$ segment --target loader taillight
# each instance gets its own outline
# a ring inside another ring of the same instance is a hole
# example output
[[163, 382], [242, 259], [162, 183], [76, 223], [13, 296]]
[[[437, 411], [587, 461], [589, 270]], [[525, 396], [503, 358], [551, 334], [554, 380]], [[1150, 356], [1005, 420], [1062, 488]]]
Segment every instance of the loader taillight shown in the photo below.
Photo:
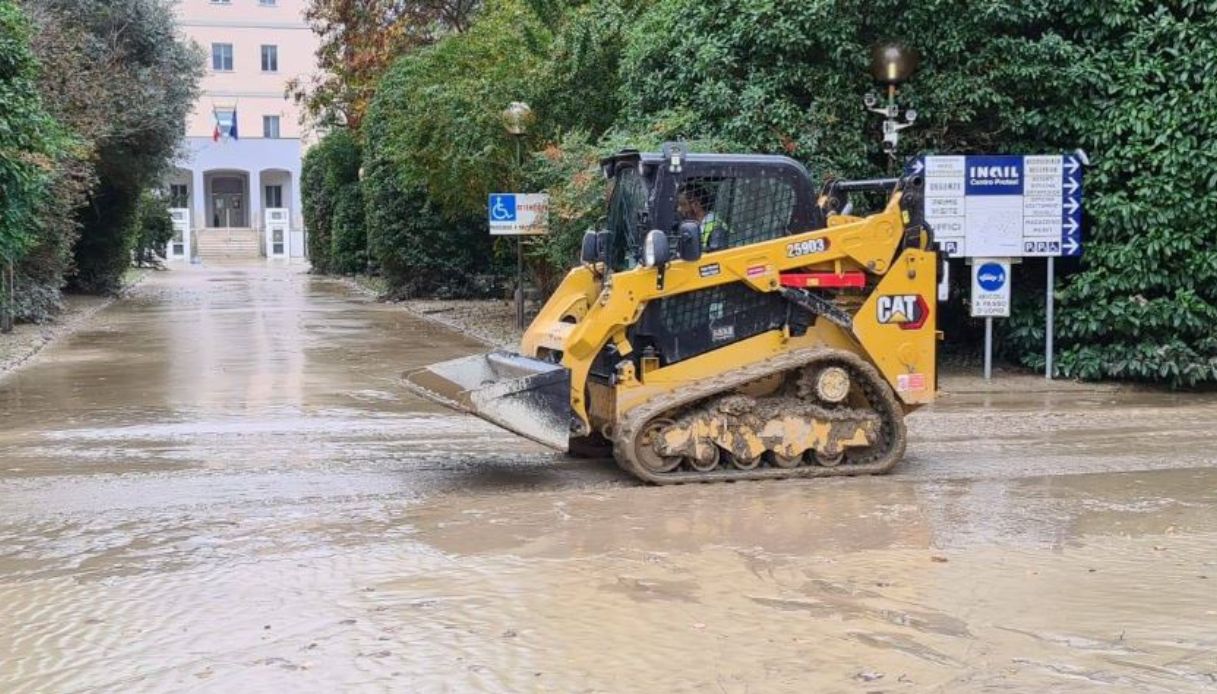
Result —
[[865, 272], [859, 271], [848, 271], [841, 273], [823, 272], [801, 273], [781, 273], [781, 286], [797, 288], [863, 288], [866, 284]]

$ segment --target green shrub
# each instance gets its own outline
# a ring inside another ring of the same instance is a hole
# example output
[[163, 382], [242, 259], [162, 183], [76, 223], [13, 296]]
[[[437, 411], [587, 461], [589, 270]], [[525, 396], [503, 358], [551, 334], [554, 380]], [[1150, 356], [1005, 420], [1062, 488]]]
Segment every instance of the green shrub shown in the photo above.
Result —
[[[1090, 152], [1093, 162], [1085, 178], [1086, 243], [1081, 272], [1070, 277], [1061, 291], [1058, 315], [1059, 372], [1065, 376], [1162, 382], [1175, 388], [1217, 382], [1217, 235], [1211, 220], [1217, 212], [1217, 140], [1208, 134], [1217, 112], [1217, 90], [1213, 86], [1213, 56], [1217, 54], [1217, 16], [1211, 3], [1183, 2], [1165, 4], [1127, 0], [1095, 7], [1078, 2], [1063, 29], [1084, 48], [1085, 58], [1078, 67], [1086, 82], [1072, 107], [1046, 116], [1056, 127], [1075, 131], [1075, 141]], [[1017, 346], [1027, 365], [1043, 366], [1035, 340], [1021, 340]], [[1042, 299], [1033, 309], [1042, 313]]]
[[396, 167], [384, 159], [373, 155], [374, 149], [369, 147], [363, 184], [371, 256], [394, 296], [407, 297], [420, 295], [465, 296], [483, 294], [491, 288], [478, 281], [477, 274], [488, 272], [492, 258], [492, 249], [484, 219], [479, 215], [453, 220], [443, 217], [421, 187], [404, 188]]
[[330, 272], [344, 274], [351, 274], [365, 270], [367, 265], [367, 230], [364, 219], [364, 207], [360, 184], [356, 182], [350, 182], [338, 189], [337, 199], [331, 223], [332, 242]]
[[[519, 0], [497, 0], [488, 3], [474, 26], [464, 33], [451, 35], [435, 45], [405, 55], [396, 62], [383, 79], [365, 120], [382, 120], [380, 127], [364, 126], [365, 145], [376, 150], [376, 155], [399, 169], [403, 186], [423, 188], [441, 214], [453, 221], [484, 211], [488, 194], [520, 183], [515, 144], [506, 134], [499, 114], [513, 101], [525, 101], [538, 108], [535, 98], [542, 57], [550, 42], [549, 32]], [[521, 144], [525, 153], [542, 140], [547, 128], [539, 122]]]
[[[310, 261], [315, 271], [323, 273], [336, 272], [352, 272], [361, 268], [353, 257], [363, 251], [362, 245], [355, 244], [355, 227], [362, 227], [362, 223], [355, 219], [354, 214], [363, 207], [350, 200], [343, 206], [344, 198], [352, 198], [350, 187], [358, 183], [360, 162], [359, 148], [352, 134], [344, 129], [334, 129], [307, 152], [302, 165], [302, 211], [307, 232]], [[337, 240], [335, 227], [340, 205], [342, 209], [343, 239]], [[344, 255], [337, 257], [336, 251]]]
[[[373, 260], [397, 294], [441, 293], [449, 296], [490, 291], [482, 276], [495, 268], [495, 249], [486, 227], [485, 204], [490, 192], [518, 189], [522, 182], [521, 167], [517, 165], [517, 143], [506, 135], [499, 113], [512, 101], [527, 101], [536, 108], [542, 57], [551, 39], [543, 23], [518, 0], [500, 0], [487, 4], [474, 26], [464, 33], [451, 35], [437, 44], [401, 57], [386, 74], [362, 124], [365, 175], [363, 183]], [[524, 154], [544, 136], [545, 127], [537, 125], [520, 145]], [[498, 249], [506, 262], [508, 247]]]
[[333, 211], [333, 203], [329, 198], [325, 183], [325, 171], [321, 148], [325, 144], [323, 139], [322, 142], [308, 150], [302, 162], [301, 181], [301, 200], [303, 221], [307, 234], [307, 243], [309, 259], [314, 271], [325, 273], [329, 268], [331, 245], [330, 221]]
[[136, 223], [139, 201], [139, 190], [132, 191], [135, 182], [127, 180], [117, 181], [103, 173], [97, 186], [90, 192], [89, 203], [76, 212], [82, 228], [82, 233], [74, 248], [76, 271], [71, 284], [79, 291], [95, 293], [110, 293], [120, 289], [122, 276], [131, 265], [137, 227]]
[[173, 223], [169, 211], [167, 198], [159, 192], [145, 191], [140, 197], [135, 217], [134, 244], [134, 257], [136, 265], [157, 265], [160, 258], [165, 258], [167, 245], [174, 235]]

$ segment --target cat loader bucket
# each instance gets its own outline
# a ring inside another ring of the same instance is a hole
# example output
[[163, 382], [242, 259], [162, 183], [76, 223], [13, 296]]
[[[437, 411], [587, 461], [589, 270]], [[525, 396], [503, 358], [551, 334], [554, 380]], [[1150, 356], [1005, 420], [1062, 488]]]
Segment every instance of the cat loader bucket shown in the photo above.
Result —
[[411, 390], [430, 400], [454, 409], [472, 414], [508, 430], [561, 451], [567, 451], [571, 419], [570, 398], [570, 375], [568, 369], [560, 365], [504, 351], [497, 351], [448, 361], [409, 371], [403, 377]]

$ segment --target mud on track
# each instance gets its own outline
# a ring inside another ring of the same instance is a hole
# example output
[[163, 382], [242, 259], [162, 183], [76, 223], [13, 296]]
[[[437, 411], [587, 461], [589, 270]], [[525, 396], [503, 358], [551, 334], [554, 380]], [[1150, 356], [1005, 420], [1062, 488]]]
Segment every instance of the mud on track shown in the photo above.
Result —
[[0, 381], [0, 600], [8, 616], [0, 630], [0, 689], [7, 691], [303, 690], [516, 691], [904, 691], [1051, 690], [1200, 691], [1217, 688], [1217, 469], [1211, 437], [1217, 406], [1208, 398], [1018, 382], [1010, 392], [988, 393], [971, 381], [946, 382], [951, 397], [910, 419], [910, 458], [897, 474], [882, 478], [648, 488], [600, 462], [565, 460], [470, 418], [452, 416], [414, 398], [396, 382], [402, 369], [479, 350], [478, 344], [289, 267], [177, 269], [158, 275], [82, 330]]

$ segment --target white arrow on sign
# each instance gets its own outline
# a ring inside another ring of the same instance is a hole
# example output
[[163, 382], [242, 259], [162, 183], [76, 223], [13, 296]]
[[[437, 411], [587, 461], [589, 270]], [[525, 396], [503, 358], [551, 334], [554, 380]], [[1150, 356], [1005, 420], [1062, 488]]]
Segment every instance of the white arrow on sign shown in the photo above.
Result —
[[1071, 177], [1063, 186], [1068, 190], [1070, 195], [1074, 194], [1078, 190], [1079, 186], [1078, 182]]
[[1080, 206], [1076, 199], [1070, 198], [1065, 201], [1064, 208], [1071, 214], [1075, 213], [1079, 208]]
[[924, 170], [924, 164], [922, 159], [916, 159], [910, 168], [914, 175], [919, 174]]
[[1076, 173], [1080, 167], [1078, 160], [1074, 157], [1066, 157], [1065, 160], [1066, 164], [1065, 165], [1070, 175], [1072, 175]]
[[1078, 223], [1074, 219], [1070, 218], [1064, 226], [1067, 231], [1071, 235], [1076, 232], [1079, 228]]
[[1079, 245], [1076, 239], [1068, 238], [1062, 245], [1063, 249], [1067, 251], [1067, 255], [1073, 255], [1079, 249]]

